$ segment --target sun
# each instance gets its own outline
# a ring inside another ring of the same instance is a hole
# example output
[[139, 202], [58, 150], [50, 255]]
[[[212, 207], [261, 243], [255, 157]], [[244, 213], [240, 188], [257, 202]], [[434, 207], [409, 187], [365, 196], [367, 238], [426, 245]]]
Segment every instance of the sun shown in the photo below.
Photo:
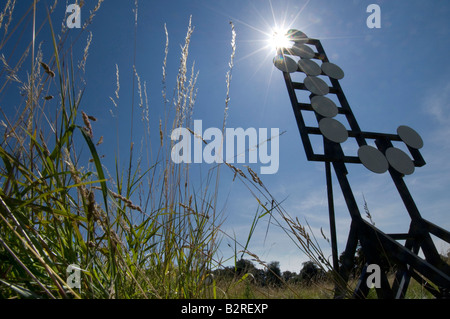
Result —
[[272, 48], [276, 51], [281, 48], [288, 48], [292, 45], [291, 41], [287, 35], [287, 29], [281, 28], [274, 28], [271, 35], [268, 40], [270, 48]]
[[[298, 0], [304, 5], [292, 7], [288, 5], [273, 4], [274, 0], [264, 0], [268, 2], [269, 6], [253, 6], [253, 11], [251, 17], [259, 17], [259, 20], [251, 20], [245, 21], [235, 17], [231, 17], [232, 21], [245, 27], [252, 34], [245, 40], [241, 40], [241, 44], [248, 45], [244, 55], [239, 56], [235, 63], [239, 63], [257, 58], [259, 62], [253, 69], [253, 77], [262, 69], [268, 70], [270, 73], [265, 76], [267, 80], [267, 88], [271, 85], [274, 68], [268, 68], [268, 63], [273, 64], [275, 59], [282, 60], [285, 53], [289, 53], [296, 43], [302, 43], [306, 41], [308, 37], [302, 32], [294, 28], [306, 28], [310, 31], [312, 24], [305, 24], [310, 20], [301, 18], [302, 14], [312, 0]], [[269, 91], [265, 90], [267, 95]]]

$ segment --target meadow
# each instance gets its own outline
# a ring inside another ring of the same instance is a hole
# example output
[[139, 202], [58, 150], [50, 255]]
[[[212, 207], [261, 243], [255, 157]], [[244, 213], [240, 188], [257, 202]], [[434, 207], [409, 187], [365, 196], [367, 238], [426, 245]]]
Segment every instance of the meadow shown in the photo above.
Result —
[[[147, 135], [143, 136], [144, 147], [136, 148], [131, 138], [126, 156], [116, 154], [112, 166], [106, 163], [99, 150], [106, 139], [115, 139], [115, 134], [100, 137], [96, 130], [96, 118], [82, 109], [84, 86], [81, 76], [87, 63], [92, 36], [88, 29], [101, 7], [103, 0], [99, 0], [82, 26], [80, 34], [87, 40], [85, 49], [79, 52], [73, 50], [73, 43], [67, 42], [69, 29], [63, 25], [59, 31], [52, 22], [56, 1], [48, 10], [44, 24], [37, 26], [35, 18], [26, 32], [33, 33], [33, 39], [20, 54], [15, 51], [15, 43], [21, 43], [20, 31], [24, 18], [12, 19], [16, 0], [8, 0], [0, 10], [0, 31], [4, 34], [0, 44], [0, 94], [22, 96], [20, 107], [0, 104], [1, 127], [0, 153], [0, 298], [148, 298], [153, 299], [184, 298], [332, 298], [332, 291], [337, 279], [308, 226], [291, 217], [271, 194], [261, 177], [250, 168], [226, 163], [214, 166], [205, 173], [200, 188], [193, 188], [191, 166], [187, 163], [175, 164], [171, 159], [172, 140], [168, 137], [173, 130], [180, 127], [191, 128], [193, 124], [192, 112], [195, 105], [197, 72], [188, 66], [189, 46], [194, 29], [190, 20], [187, 27], [185, 41], [181, 48], [177, 76], [173, 79], [167, 78], [169, 42], [169, 35], [166, 28], [165, 55], [162, 59], [162, 90], [160, 106], [166, 116], [159, 118], [159, 127], [150, 127], [146, 87], [141, 83], [138, 70], [133, 66], [133, 86], [139, 98], [127, 105], [136, 116], [141, 114]], [[246, 273], [233, 276], [228, 280], [210, 276], [214, 270], [224, 268], [225, 262], [237, 262], [238, 255], [245, 253], [265, 269], [270, 268], [251, 252], [250, 239], [260, 220], [269, 217], [291, 237], [299, 249], [329, 275], [329, 280], [312, 285], [282, 281], [278, 287], [256, 285]], [[233, 239], [232, 235], [224, 233], [221, 228], [225, 215], [216, 207], [222, 170], [230, 170], [235, 179], [247, 186], [251, 195], [260, 205], [251, 224], [247, 242], [236, 243], [234, 256], [224, 258], [216, 253], [222, 238]], [[236, 33], [231, 22], [229, 68], [224, 82], [223, 133], [226, 128], [236, 44]], [[77, 287], [67, 283], [69, 265], [79, 265], [82, 279]], [[44, 56], [41, 44], [35, 40], [44, 27], [51, 31], [45, 43], [53, 54]], [[116, 106], [120, 101], [120, 72], [117, 66], [115, 89], [110, 98]], [[151, 164], [145, 160], [152, 145], [159, 145]], [[35, 1], [22, 18], [34, 16], [36, 8]], [[412, 298], [424, 297], [419, 288]], [[156, 137], [149, 132], [156, 129], [159, 133]], [[14, 65], [9, 64], [12, 56], [16, 57]], [[173, 94], [169, 88], [173, 80]]]

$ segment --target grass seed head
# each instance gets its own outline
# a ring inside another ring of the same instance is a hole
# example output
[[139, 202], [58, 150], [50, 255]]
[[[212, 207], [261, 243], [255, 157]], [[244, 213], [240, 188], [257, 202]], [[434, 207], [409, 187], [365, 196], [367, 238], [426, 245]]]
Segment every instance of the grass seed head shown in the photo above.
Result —
[[82, 115], [83, 121], [85, 125], [85, 128], [87, 132], [92, 139], [93, 135], [93, 132], [89, 117], [86, 113], [82, 111]]
[[39, 62], [41, 66], [42, 66], [45, 72], [53, 78], [55, 75], [55, 74], [50, 68], [47, 64], [41, 61]]

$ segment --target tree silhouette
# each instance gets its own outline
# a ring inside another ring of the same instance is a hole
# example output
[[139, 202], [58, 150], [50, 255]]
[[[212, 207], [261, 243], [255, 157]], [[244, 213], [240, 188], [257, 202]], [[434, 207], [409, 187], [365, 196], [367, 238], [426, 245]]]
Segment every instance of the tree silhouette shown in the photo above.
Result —
[[270, 262], [267, 266], [266, 275], [266, 280], [268, 285], [276, 286], [280, 286], [282, 283], [282, 277], [280, 267], [280, 263], [277, 261], [272, 261], [274, 262]]
[[325, 272], [315, 263], [311, 261], [309, 261], [302, 263], [303, 267], [299, 274], [300, 280], [308, 285], [315, 281], [319, 280], [324, 278], [325, 274]]
[[255, 274], [256, 270], [256, 268], [252, 262], [248, 260], [242, 258], [236, 262], [236, 275], [241, 276], [247, 274], [245, 273], [250, 273]]

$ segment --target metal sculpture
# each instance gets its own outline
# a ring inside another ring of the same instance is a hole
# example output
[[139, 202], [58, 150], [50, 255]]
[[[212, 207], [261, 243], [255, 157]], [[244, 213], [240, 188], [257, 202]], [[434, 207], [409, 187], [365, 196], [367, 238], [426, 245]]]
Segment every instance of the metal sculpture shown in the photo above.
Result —
[[[407, 187], [403, 177], [412, 174], [416, 167], [421, 167], [426, 164], [419, 150], [424, 144], [418, 132], [406, 126], [400, 126], [395, 134], [388, 134], [362, 131], [352, 111], [339, 82], [344, 76], [344, 72], [336, 65], [330, 62], [319, 40], [308, 38], [303, 32], [290, 29], [286, 35], [294, 44], [291, 48], [278, 48], [278, 53], [274, 60], [274, 64], [283, 74], [308, 161], [324, 162], [325, 166], [333, 264], [333, 269], [346, 284], [354, 264], [354, 258], [359, 241], [366, 263], [353, 294], [353, 298], [366, 298], [370, 288], [365, 284], [369, 274], [367, 270], [368, 265], [375, 264], [381, 267], [381, 285], [376, 290], [378, 298], [404, 298], [412, 276], [437, 298], [450, 298], [450, 266], [442, 260], [431, 237], [431, 233], [450, 244], [450, 233], [422, 217]], [[347, 164], [362, 164], [371, 171], [378, 174], [389, 172], [411, 219], [408, 233], [387, 234], [363, 219], [347, 177], [348, 173]], [[346, 246], [340, 263], [338, 255], [331, 170], [332, 165], [352, 220]], [[357, 154], [346, 155], [341, 144], [350, 138], [355, 139], [359, 147]], [[310, 135], [323, 135], [323, 154], [314, 153]], [[314, 112], [319, 127], [310, 127], [305, 124], [303, 112]], [[309, 102], [298, 100], [296, 90], [310, 91]], [[292, 81], [291, 73], [303, 72], [306, 76], [302, 83]], [[387, 277], [388, 268], [394, 265], [396, 270], [394, 283], [390, 284]], [[343, 115], [348, 122], [349, 130], [335, 118], [338, 114]], [[392, 144], [399, 142], [405, 143], [411, 156]], [[335, 298], [342, 297], [343, 291], [337, 286], [335, 290]], [[327, 97], [334, 94], [340, 106]], [[329, 78], [331, 87], [321, 77]], [[373, 141], [375, 146], [370, 146], [367, 141]], [[425, 258], [419, 256], [420, 248]], [[294, 57], [300, 58], [297, 62]]]

